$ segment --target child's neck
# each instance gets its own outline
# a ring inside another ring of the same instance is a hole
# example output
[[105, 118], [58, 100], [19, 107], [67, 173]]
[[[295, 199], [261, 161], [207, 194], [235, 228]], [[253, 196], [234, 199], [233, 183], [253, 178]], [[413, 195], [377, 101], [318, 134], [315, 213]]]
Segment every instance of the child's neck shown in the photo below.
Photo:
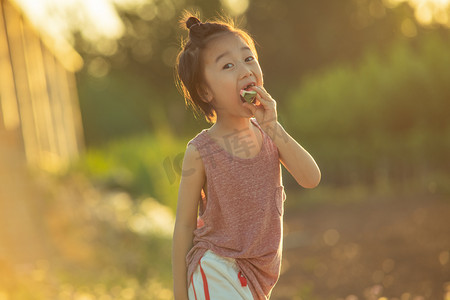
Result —
[[215, 139], [218, 145], [234, 156], [245, 159], [256, 157], [260, 151], [263, 143], [263, 139], [262, 135], [256, 127], [252, 125], [249, 118], [226, 118], [222, 119], [218, 118], [216, 123], [212, 126], [208, 132], [213, 139]]
[[218, 117], [215, 123], [211, 128], [216, 134], [226, 134], [233, 133], [237, 131], [241, 132], [247, 130], [251, 129], [251, 122], [249, 118], [238, 118], [240, 117], [232, 118], [222, 118]]

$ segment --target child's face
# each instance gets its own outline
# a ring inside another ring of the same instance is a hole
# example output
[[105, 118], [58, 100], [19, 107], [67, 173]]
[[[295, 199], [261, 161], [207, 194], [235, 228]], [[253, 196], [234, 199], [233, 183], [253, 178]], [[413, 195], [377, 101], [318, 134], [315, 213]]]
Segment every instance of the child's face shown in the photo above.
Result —
[[218, 116], [225, 113], [236, 115], [243, 117], [251, 117], [250, 110], [242, 106], [242, 101], [240, 95], [240, 90], [245, 88], [252, 84], [259, 86], [263, 86], [263, 77], [261, 69], [255, 55], [242, 38], [234, 34], [227, 33], [217, 37], [210, 41], [203, 53], [204, 75], [206, 86], [206, 99], [211, 102]]

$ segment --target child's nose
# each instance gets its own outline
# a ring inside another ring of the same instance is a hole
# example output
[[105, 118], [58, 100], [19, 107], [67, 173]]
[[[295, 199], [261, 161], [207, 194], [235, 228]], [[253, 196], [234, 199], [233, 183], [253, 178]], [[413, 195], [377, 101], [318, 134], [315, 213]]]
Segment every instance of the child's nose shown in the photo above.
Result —
[[251, 68], [248, 67], [244, 65], [243, 67], [242, 65], [241, 72], [241, 78], [245, 78], [253, 75], [253, 73], [251, 69]]

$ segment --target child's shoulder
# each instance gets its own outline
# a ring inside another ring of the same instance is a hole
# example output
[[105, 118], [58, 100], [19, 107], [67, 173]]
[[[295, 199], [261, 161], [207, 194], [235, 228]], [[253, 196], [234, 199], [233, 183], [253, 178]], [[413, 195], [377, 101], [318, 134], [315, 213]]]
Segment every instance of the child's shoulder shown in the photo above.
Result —
[[207, 129], [203, 129], [202, 131], [198, 133], [195, 137], [190, 140], [187, 145], [187, 148], [191, 147], [195, 149], [199, 155], [203, 156], [207, 155], [211, 153], [212, 149], [215, 149], [216, 145], [214, 138], [209, 134], [209, 130]]
[[192, 143], [188, 143], [188, 144], [185, 151], [184, 158], [185, 160], [188, 159], [194, 158], [197, 159], [200, 157], [200, 153], [197, 146], [196, 145]]

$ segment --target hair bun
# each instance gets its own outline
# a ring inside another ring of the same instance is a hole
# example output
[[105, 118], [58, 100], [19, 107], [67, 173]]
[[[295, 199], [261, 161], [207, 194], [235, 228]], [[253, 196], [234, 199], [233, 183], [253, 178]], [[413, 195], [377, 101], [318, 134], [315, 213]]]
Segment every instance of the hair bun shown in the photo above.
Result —
[[195, 17], [189, 17], [187, 21], [186, 22], [186, 27], [190, 30], [193, 26], [198, 25], [202, 24], [201, 23], [199, 19]]

